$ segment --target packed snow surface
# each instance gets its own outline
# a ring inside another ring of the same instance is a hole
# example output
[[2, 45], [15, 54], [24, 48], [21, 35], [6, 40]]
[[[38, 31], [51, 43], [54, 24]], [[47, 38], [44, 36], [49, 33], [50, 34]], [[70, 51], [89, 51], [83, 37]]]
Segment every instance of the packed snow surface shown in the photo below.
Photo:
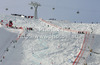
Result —
[[[2, 25], [0, 25], [0, 65], [73, 65], [73, 64], [79, 53], [81, 49], [83, 51], [82, 48], [83, 42], [85, 47], [83, 49], [84, 49], [84, 53], [82, 52], [83, 53], [82, 57], [80, 56], [77, 58], [80, 58], [79, 63], [78, 61], [77, 65], [83, 65], [87, 63], [87, 65], [100, 65], [100, 61], [99, 63], [100, 57], [100, 43], [99, 45], [100, 39], [100, 24], [96, 24], [78, 23], [73, 23], [65, 21], [61, 21], [47, 20], [46, 22], [41, 19], [33, 20], [35, 19], [29, 19], [17, 17], [14, 17], [6, 15], [7, 16], [2, 15], [2, 17], [0, 14], [0, 19], [5, 21], [3, 21]], [[12, 20], [14, 25], [12, 26], [17, 27], [23, 27], [23, 30], [14, 28], [6, 27], [6, 25], [5, 24], [9, 22], [9, 20]], [[87, 34], [79, 34], [78, 31], [83, 31], [89, 33]], [[32, 30], [27, 30], [27, 28], [32, 28]], [[86, 37], [86, 41], [84, 43], [84, 41]], [[92, 52], [89, 51], [92, 49]]]

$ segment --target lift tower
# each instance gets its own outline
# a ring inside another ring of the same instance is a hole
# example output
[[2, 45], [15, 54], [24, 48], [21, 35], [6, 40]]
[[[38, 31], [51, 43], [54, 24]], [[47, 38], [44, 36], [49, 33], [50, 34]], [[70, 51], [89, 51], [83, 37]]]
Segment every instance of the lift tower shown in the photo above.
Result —
[[34, 18], [37, 19], [38, 19], [37, 12], [37, 10], [38, 6], [42, 6], [38, 3], [36, 2], [32, 2], [32, 0], [30, 4], [29, 2], [29, 5], [34, 6], [35, 9], [34, 14]]

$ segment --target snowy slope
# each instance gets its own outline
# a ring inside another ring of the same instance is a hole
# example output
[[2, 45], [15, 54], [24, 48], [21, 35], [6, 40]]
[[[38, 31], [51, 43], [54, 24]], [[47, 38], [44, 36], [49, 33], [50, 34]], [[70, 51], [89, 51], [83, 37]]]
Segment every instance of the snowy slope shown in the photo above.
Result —
[[[99, 46], [100, 39], [100, 28], [99, 30], [100, 24], [94, 24], [78, 23], [74, 23], [63, 21], [63, 23], [60, 21], [54, 21], [48, 20], [49, 23], [47, 23], [41, 20], [42, 19], [36, 20], [20, 18], [16, 18], [12, 17], [11, 18], [14, 22], [14, 26], [23, 27], [24, 29], [24, 31], [19, 40], [14, 44], [13, 44], [9, 47], [9, 51], [4, 55], [5, 57], [1, 63], [0, 61], [0, 65], [73, 65], [73, 63], [77, 57], [82, 47], [83, 43], [84, 42], [84, 45], [83, 49], [81, 54], [78, 58], [79, 62], [78, 61], [77, 65], [84, 65], [82, 64], [87, 63], [89, 65], [100, 65], [99, 61], [100, 59], [100, 54], [99, 56], [100, 50], [99, 51], [100, 45]], [[88, 34], [82, 34], [78, 34], [77, 31], [86, 31], [90, 33]], [[18, 32], [18, 29], [17, 31], [14, 29], [9, 28], [8, 27], [9, 31]], [[32, 27], [33, 29], [34, 30], [30, 31], [26, 29], [28, 27]], [[94, 49], [92, 50], [97, 53], [94, 53], [89, 51], [90, 49]], [[93, 55], [91, 56], [90, 57], [90, 52]], [[85, 38], [86, 36], [86, 38], [85, 43], [84, 40]], [[11, 36], [6, 35], [9, 37]], [[2, 43], [6, 44], [5, 42]], [[9, 18], [6, 19], [9, 20]], [[20, 33], [22, 32], [21, 30]], [[1, 41], [1, 36], [0, 39]], [[5, 21], [4, 23], [6, 23]], [[17, 21], [14, 21], [15, 20]], [[68, 29], [69, 28], [71, 29]], [[83, 56], [82, 54], [83, 53]], [[82, 58], [81, 56], [82, 55]]]
[[17, 36], [17, 34], [13, 32], [11, 32], [6, 29], [2, 27], [0, 27], [0, 59], [1, 59], [3, 54], [5, 53], [7, 49], [10, 45], [13, 39], [14, 40], [15, 40]]

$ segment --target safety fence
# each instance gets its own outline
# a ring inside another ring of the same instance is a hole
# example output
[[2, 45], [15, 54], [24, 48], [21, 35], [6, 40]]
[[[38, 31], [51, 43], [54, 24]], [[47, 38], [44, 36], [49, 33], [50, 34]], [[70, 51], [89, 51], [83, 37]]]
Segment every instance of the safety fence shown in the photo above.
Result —
[[80, 59], [80, 63], [78, 64], [76, 65], [80, 65], [80, 64], [82, 62], [84, 63], [82, 64], [81, 65], [87, 65], [88, 62], [87, 61], [88, 57], [91, 56], [92, 49], [94, 42], [94, 33], [93, 35], [89, 35], [86, 43], [89, 43], [85, 46], [87, 47], [85, 48], [83, 56], [81, 57], [84, 57]]
[[89, 47], [92, 47], [93, 43], [91, 45], [91, 41], [90, 41], [92, 37], [90, 36], [90, 32], [88, 31], [80, 31], [68, 29], [65, 29], [59, 26], [53, 24], [42, 19], [39, 20], [46, 23], [49, 25], [53, 26], [62, 30], [71, 32], [75, 32], [79, 34], [85, 34], [84, 38], [83, 43], [79, 52], [72, 64], [73, 65], [85, 65], [86, 64], [86, 60], [90, 52], [88, 51], [90, 50]]
[[86, 50], [87, 45], [89, 36], [90, 35], [86, 33], [84, 39], [81, 49], [73, 63], [73, 65], [79, 65], [77, 64], [81, 65], [85, 63], [83, 62], [80, 62], [81, 58], [83, 60], [81, 61], [85, 60], [85, 56], [87, 55], [83, 56], [83, 55]]
[[77, 32], [78, 34], [78, 31], [69, 29], [65, 29], [59, 26], [53, 24], [44, 20], [41, 18], [40, 17], [40, 21], [47, 23], [47, 24], [57, 28], [61, 30], [73, 32]]
[[76, 65], [79, 61], [80, 57], [81, 58], [80, 54], [81, 55], [83, 48], [84, 45], [86, 40], [86, 33], [84, 39], [84, 40], [80, 51], [77, 56], [73, 63], [73, 65], [75, 65], [76, 62]]

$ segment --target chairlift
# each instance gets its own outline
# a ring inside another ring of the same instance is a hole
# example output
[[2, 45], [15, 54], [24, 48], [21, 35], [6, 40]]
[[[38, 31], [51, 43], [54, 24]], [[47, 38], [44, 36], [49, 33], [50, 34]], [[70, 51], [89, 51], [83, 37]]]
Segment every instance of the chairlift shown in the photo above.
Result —
[[55, 10], [55, 8], [51, 8], [54, 10]]
[[33, 7], [30, 7], [30, 9], [33, 9]]
[[9, 8], [4, 9], [7, 11], [8, 9]]
[[81, 12], [77, 11], [77, 15], [78, 14]]

